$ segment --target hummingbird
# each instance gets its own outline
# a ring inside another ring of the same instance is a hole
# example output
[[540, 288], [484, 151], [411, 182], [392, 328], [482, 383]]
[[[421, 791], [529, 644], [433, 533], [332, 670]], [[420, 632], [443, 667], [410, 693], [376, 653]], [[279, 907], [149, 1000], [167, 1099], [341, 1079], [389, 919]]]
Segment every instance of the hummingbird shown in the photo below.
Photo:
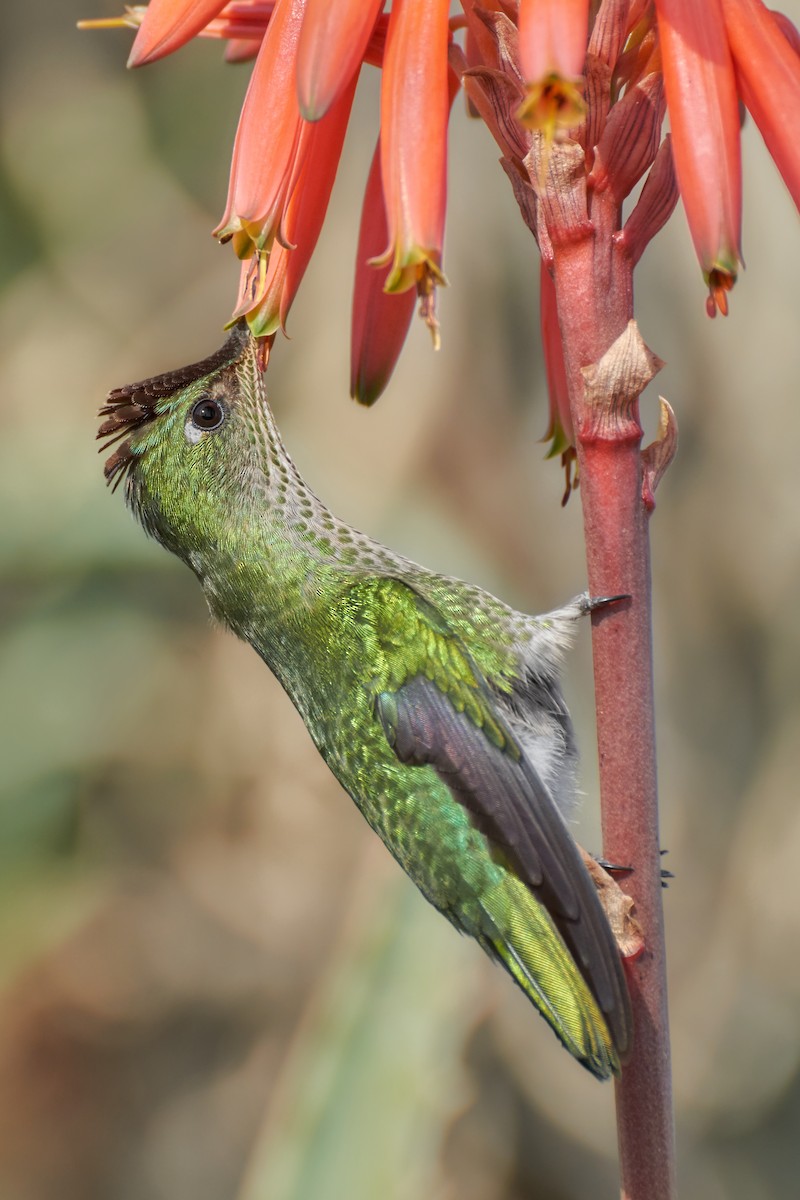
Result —
[[393, 552], [335, 517], [308, 487], [284, 447], [266, 393], [256, 343], [241, 321], [218, 352], [198, 363], [113, 390], [100, 410], [102, 450], [116, 446], [105, 463], [105, 478], [115, 489], [123, 480], [126, 500], [144, 530], [190, 567], [202, 585], [212, 615], [255, 649], [287, 691], [321, 755], [395, 859], [430, 903], [506, 969], [574, 1057], [599, 1079], [618, 1074], [632, 1043], [631, 1009], [620, 951], [568, 823], [576, 797], [577, 752], [573, 726], [559, 686], [559, 668], [579, 618], [606, 601], [583, 595], [545, 616], [522, 615], [477, 586], [435, 573]]

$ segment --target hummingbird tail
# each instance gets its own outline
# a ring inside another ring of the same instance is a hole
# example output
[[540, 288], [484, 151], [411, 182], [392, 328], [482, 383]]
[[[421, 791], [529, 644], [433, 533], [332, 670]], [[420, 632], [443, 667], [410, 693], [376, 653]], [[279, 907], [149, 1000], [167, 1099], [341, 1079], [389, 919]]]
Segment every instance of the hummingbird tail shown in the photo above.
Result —
[[482, 908], [489, 921], [484, 934], [484, 944], [492, 957], [501, 963], [545, 1018], [569, 1052], [599, 1079], [619, 1074], [620, 1064], [607, 1024], [592, 993], [544, 907], [515, 876], [508, 874], [502, 882], [482, 899]]

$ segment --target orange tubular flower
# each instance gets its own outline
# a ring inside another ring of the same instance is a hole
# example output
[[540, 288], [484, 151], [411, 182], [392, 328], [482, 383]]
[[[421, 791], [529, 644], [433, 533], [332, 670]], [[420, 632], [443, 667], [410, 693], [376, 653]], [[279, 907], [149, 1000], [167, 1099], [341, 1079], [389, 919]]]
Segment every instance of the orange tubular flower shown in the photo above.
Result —
[[741, 171], [738, 100], [734, 70], [719, 0], [656, 0], [666, 94], [672, 130], [672, 146], [677, 178], [695, 248], [709, 291], [707, 310], [711, 317], [718, 310], [727, 314], [727, 291], [734, 285], [741, 260]]
[[245, 315], [254, 337], [266, 337], [285, 327], [287, 316], [316, 245], [325, 217], [340, 157], [358, 79], [358, 70], [352, 77], [344, 92], [323, 119], [309, 126], [302, 164], [293, 185], [282, 225], [284, 244], [275, 242], [268, 256], [256, 248], [249, 263], [243, 266], [238, 305], [231, 321]]
[[414, 287], [428, 302], [424, 312], [436, 339], [433, 297], [435, 286], [445, 282], [441, 266], [446, 201], [447, 131], [449, 116], [448, 78], [449, 0], [394, 0], [388, 27], [383, 69], [381, 99], [381, 165], [388, 224], [388, 246], [378, 261], [392, 263], [385, 287], [388, 292], [401, 292]]
[[278, 231], [296, 171], [295, 166], [304, 125], [298, 107], [295, 72], [297, 48], [305, 0], [278, 0], [257, 55], [240, 117], [233, 152], [227, 206], [222, 220], [214, 233], [223, 242], [233, 238], [234, 249], [240, 258], [248, 258], [255, 248], [268, 252]]
[[759, 0], [722, 0], [722, 9], [741, 97], [754, 119], [796, 205], [800, 208], [800, 147], [798, 143], [798, 118], [800, 114], [800, 60], [775, 18]]
[[373, 158], [364, 198], [358, 244], [353, 304], [351, 347], [351, 396], [363, 405], [371, 405], [378, 399], [388, 383], [404, 343], [413, 315], [416, 299], [415, 291], [390, 292], [385, 288], [386, 270], [372, 266], [373, 257], [386, 245], [388, 229], [381, 169], [381, 146], [379, 138]]
[[337, 3], [326, 0], [307, 0], [297, 57], [298, 97], [302, 114], [308, 121], [316, 121], [324, 115], [359, 68], [373, 29], [383, 6], [383, 0], [341, 0]]
[[550, 140], [557, 130], [566, 128], [579, 122], [585, 111], [582, 89], [582, 79], [588, 39], [588, 0], [519, 0], [519, 47], [520, 63], [528, 91], [517, 115], [528, 128], [543, 130]]
[[150, 0], [129, 56], [128, 67], [137, 67], [156, 60], [178, 49], [203, 29], [225, 6], [226, 0]]
[[[382, 68], [380, 179], [371, 178], [362, 221], [362, 253], [356, 273], [353, 392], [370, 403], [386, 384], [405, 335], [417, 291], [436, 342], [435, 287], [442, 283], [449, 108], [459, 85], [452, 65], [461, 73], [470, 102], [497, 140], [522, 213], [548, 257], [556, 211], [538, 206], [554, 136], [566, 126], [586, 152], [586, 179], [575, 177], [575, 197], [587, 186], [596, 198], [609, 189], [619, 204], [656, 154], [663, 111], [661, 77], [672, 127], [625, 227], [615, 235], [634, 263], [671, 212], [678, 186], [709, 293], [706, 310], [725, 312], [741, 261], [741, 186], [739, 98], [749, 107], [798, 207], [800, 203], [800, 52], [800, 36], [787, 19], [759, 0], [461, 0], [462, 16], [450, 18], [449, 0], [154, 0], [152, 0], [149, 5], [128, 5], [122, 17], [79, 22], [84, 27], [130, 26], [138, 30], [128, 62], [139, 66], [173, 52], [195, 36], [227, 39], [227, 60], [256, 59], [236, 135], [226, 210], [215, 236], [232, 244], [244, 264], [237, 308], [265, 338], [284, 322], [322, 225], [361, 61]], [[577, 208], [560, 205], [573, 223]], [[462, 47], [451, 35], [466, 28]], [[591, 103], [585, 121], [583, 90]], [[556, 341], [550, 324], [544, 340]]]

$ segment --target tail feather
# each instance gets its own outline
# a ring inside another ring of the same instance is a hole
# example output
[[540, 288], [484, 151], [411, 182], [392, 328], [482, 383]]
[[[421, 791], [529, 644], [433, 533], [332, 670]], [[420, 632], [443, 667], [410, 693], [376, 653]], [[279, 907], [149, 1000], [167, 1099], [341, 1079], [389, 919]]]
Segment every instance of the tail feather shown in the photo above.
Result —
[[546, 910], [515, 876], [509, 875], [482, 898], [482, 907], [487, 920], [485, 935], [487, 949], [506, 969], [548, 1022], [564, 1045], [584, 1066], [601, 1080], [620, 1073], [620, 1062], [607, 1024], [591, 992]]

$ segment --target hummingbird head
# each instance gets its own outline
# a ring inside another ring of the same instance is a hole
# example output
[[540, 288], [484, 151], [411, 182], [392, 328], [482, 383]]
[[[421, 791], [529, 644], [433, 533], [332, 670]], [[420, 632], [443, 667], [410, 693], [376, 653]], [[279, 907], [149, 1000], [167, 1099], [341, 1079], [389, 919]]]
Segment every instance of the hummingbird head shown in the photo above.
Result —
[[264, 478], [262, 447], [265, 397], [254, 345], [244, 322], [239, 322], [220, 351], [198, 363], [111, 391], [99, 415], [105, 418], [96, 436], [104, 441], [102, 448], [116, 447], [105, 462], [104, 475], [114, 490], [124, 480], [126, 501], [149, 533], [182, 557], [217, 544], [231, 514]]

